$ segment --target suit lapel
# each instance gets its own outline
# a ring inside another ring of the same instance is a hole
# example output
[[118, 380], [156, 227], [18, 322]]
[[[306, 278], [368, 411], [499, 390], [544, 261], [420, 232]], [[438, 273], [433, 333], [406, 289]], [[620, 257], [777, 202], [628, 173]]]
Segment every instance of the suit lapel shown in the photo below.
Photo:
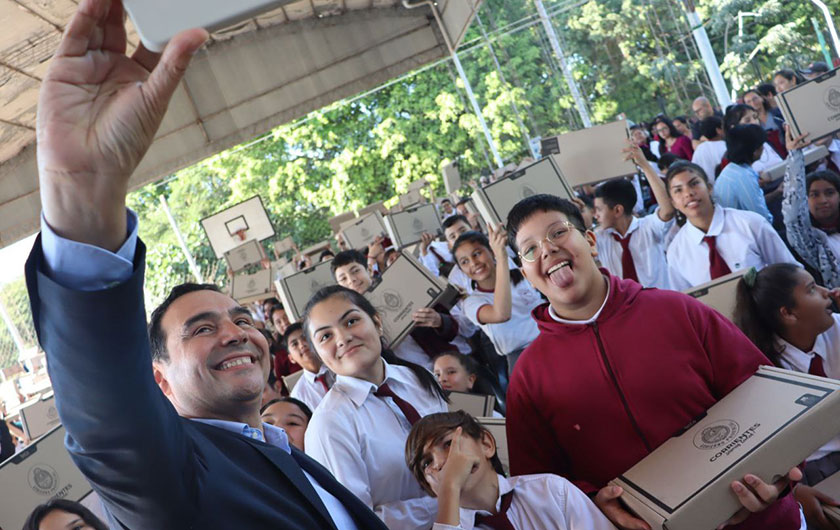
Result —
[[338, 499], [351, 515], [360, 529], [378, 529], [387, 530], [387, 528], [371, 509], [336, 480], [334, 476], [325, 468], [316, 461], [297, 449], [292, 448], [292, 455], [297, 464], [318, 482], [320, 486]]
[[283, 450], [263, 443], [253, 443], [244, 437], [243, 439], [274, 464], [276, 468], [282, 472], [302, 493], [329, 524], [329, 528], [337, 530], [332, 518], [312, 485], [303, 472], [298, 462]]

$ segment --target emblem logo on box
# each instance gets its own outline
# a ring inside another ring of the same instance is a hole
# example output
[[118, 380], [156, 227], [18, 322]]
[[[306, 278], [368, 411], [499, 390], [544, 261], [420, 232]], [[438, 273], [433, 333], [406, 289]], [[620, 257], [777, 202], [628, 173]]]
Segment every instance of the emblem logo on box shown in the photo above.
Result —
[[396, 291], [388, 290], [383, 292], [383, 300], [387, 308], [392, 311], [397, 309], [402, 306], [402, 300], [400, 295]]
[[740, 431], [740, 427], [738, 423], [732, 420], [719, 420], [709, 425], [696, 434], [694, 438], [694, 444], [698, 449], [707, 450], [715, 449], [724, 445], [736, 437]]
[[35, 492], [41, 495], [49, 496], [55, 493], [59, 482], [57, 473], [53, 468], [45, 464], [37, 464], [30, 469], [28, 476], [30, 486]]
[[521, 198], [523, 199], [536, 195], [536, 191], [531, 187], [527, 185], [523, 185], [521, 188]]
[[834, 111], [840, 111], [840, 90], [834, 87], [829, 87], [826, 91], [824, 95], [824, 102], [828, 109]]

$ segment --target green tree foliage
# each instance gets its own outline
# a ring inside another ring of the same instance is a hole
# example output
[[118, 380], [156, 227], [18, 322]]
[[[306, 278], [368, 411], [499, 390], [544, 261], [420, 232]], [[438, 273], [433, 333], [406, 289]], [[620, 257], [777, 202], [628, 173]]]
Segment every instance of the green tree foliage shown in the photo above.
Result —
[[[222, 153], [133, 194], [129, 203], [140, 214], [141, 236], [149, 246], [147, 303], [154, 306], [173, 284], [192, 278], [158, 200], [164, 194], [204, 275], [208, 281], [225, 282], [225, 266], [214, 257], [198, 220], [256, 194], [261, 195], [280, 237], [291, 235], [301, 247], [330, 237], [328, 218], [334, 215], [404, 193], [411, 181], [425, 177], [442, 193], [441, 166], [456, 160], [466, 181], [492, 169], [492, 158], [452, 62], [442, 61], [363, 97], [335, 104], [294, 123], [277, 128], [257, 142]], [[689, 113], [693, 97], [713, 94], [678, 0], [594, 0], [581, 4], [565, 0], [545, 1], [575, 76], [585, 95], [594, 123], [607, 122], [622, 113], [637, 122], [663, 111], [673, 115]], [[529, 154], [528, 139], [580, 128], [580, 119], [531, 0], [485, 0], [478, 19], [468, 31], [460, 56], [494, 140], [504, 160], [517, 162]], [[820, 58], [809, 17], [819, 16], [807, 1], [759, 0], [701, 0], [698, 7], [726, 73], [742, 86], [765, 80], [779, 66], [806, 63]], [[761, 17], [748, 19], [743, 38], [737, 39], [737, 11], [758, 11]], [[482, 36], [482, 28], [490, 36], [496, 62]], [[757, 45], [756, 66], [745, 59]], [[829, 1], [836, 14], [840, 0]]]

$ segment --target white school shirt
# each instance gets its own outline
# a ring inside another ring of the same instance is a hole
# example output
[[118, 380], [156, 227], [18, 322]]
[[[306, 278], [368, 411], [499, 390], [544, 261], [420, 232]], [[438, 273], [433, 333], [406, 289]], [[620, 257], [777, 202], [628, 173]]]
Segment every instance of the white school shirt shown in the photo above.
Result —
[[425, 255], [421, 251], [419, 260], [430, 272], [439, 277], [439, 266], [441, 261], [431, 250], [433, 247], [436, 253], [444, 260], [450, 262], [455, 262], [449, 249], [447, 243], [438, 241], [432, 241], [429, 246]]
[[[808, 352], [804, 352], [777, 336], [777, 344], [784, 348], [780, 356], [780, 363], [783, 368], [808, 374], [813, 355], [817, 355], [822, 358], [823, 367], [827, 377], [834, 379], [840, 379], [840, 314], [833, 314], [834, 325], [828, 330], [818, 336], [812, 350]], [[828, 442], [807, 458], [806, 461], [816, 460], [834, 452], [840, 451], [840, 435]]]
[[313, 411], [317, 408], [327, 392], [322, 384], [314, 379], [322, 374], [326, 375], [328, 386], [334, 384], [335, 375], [323, 364], [317, 374], [304, 369], [302, 375], [290, 392], [290, 397], [296, 398], [303, 402]]
[[[468, 354], [472, 353], [472, 349], [466, 339], [473, 336], [479, 329], [463, 314], [461, 300], [450, 309], [450, 314], [458, 324], [458, 333], [451, 343], [456, 346], [460, 353], [464, 354]], [[431, 272], [437, 276], [441, 274], [438, 267], [439, 260], [429, 251], [425, 257], [421, 253], [420, 262]], [[461, 276], [456, 276], [457, 280], [469, 284], [469, 280], [458, 267], [456, 263], [453, 267], [448, 278], [449, 283], [467, 289], [458, 283], [453, 282], [452, 277], [456, 270]], [[433, 242], [432, 244], [439, 243], [440, 246], [436, 247], [439, 251], [441, 246], [445, 249], [445, 253], [439, 252], [442, 257], [454, 263], [451, 253], [445, 243]]]
[[523, 279], [518, 285], [511, 284], [511, 317], [507, 322], [487, 324], [481, 324], [478, 319], [478, 310], [485, 305], [494, 305], [494, 293], [475, 290], [464, 300], [464, 312], [474, 323], [480, 327], [492, 342], [498, 354], [503, 356], [525, 347], [531, 343], [537, 336], [539, 332], [536, 322], [531, 315], [531, 311], [543, 302], [538, 293], [527, 280]]
[[[671, 227], [676, 222], [673, 218], [668, 222], [660, 220], [658, 211], [642, 218], [633, 218], [625, 236], [632, 234], [629, 245], [639, 282], [643, 287], [669, 288], [664, 241]], [[613, 234], [621, 236], [613, 227], [597, 231], [596, 242], [599, 260], [604, 267], [617, 277], [623, 278], [622, 258], [623, 251], [620, 243], [614, 239]]]
[[[501, 509], [501, 497], [511, 491], [514, 492], [506, 515], [516, 530], [616, 530], [613, 525], [584, 493], [564, 478], [551, 474], [533, 474], [507, 478], [498, 474], [499, 486], [499, 496], [496, 502], [497, 511]], [[489, 512], [460, 508], [461, 525], [457, 527], [438, 523], [434, 523], [433, 530], [468, 530], [489, 528], [485, 525], [475, 526], [475, 514], [489, 514]]]
[[396, 356], [403, 360], [408, 361], [423, 367], [431, 372], [433, 369], [433, 363], [430, 356], [423, 349], [409, 334], [395, 347], [393, 351]]
[[[391, 398], [380, 398], [373, 395], [378, 387], [372, 383], [356, 378], [339, 375], [335, 383], [314, 413], [305, 435], [306, 453], [330, 470], [338, 481], [373, 509], [389, 528], [399, 530], [428, 529], [435, 520], [438, 502], [423, 491], [405, 463], [405, 444], [411, 425]], [[421, 417], [448, 410], [446, 402], [437, 395], [426, 390], [411, 370], [403, 366], [390, 365], [383, 360], [386, 381], [393, 392], [413, 406]]]
[[763, 150], [760, 159], [756, 161], [752, 164], [752, 168], [759, 174], [763, 171], [771, 167], [776, 166], [784, 162], [775, 150], [769, 143], [765, 142], [763, 146]]
[[759, 270], [768, 265], [783, 262], [799, 265], [769, 222], [762, 216], [754, 212], [721, 207], [717, 205], [707, 234], [687, 221], [674, 238], [667, 250], [668, 270], [669, 281], [672, 289], [681, 291], [711, 281], [709, 266], [709, 247], [702, 239], [706, 236], [716, 236], [716, 249], [732, 272], [754, 267]]
[[691, 161], [701, 167], [707, 175], [709, 182], [713, 184], [716, 177], [715, 173], [715, 169], [721, 162], [727, 151], [726, 144], [722, 139], [717, 141], [706, 141], [698, 145], [694, 152]]

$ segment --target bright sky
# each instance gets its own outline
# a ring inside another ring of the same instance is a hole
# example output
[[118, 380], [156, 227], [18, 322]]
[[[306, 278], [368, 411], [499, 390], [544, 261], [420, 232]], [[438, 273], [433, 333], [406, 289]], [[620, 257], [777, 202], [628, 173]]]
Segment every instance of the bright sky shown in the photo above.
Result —
[[0, 285], [8, 283], [24, 275], [24, 265], [35, 239], [36, 235], [32, 235], [7, 247], [0, 249]]

